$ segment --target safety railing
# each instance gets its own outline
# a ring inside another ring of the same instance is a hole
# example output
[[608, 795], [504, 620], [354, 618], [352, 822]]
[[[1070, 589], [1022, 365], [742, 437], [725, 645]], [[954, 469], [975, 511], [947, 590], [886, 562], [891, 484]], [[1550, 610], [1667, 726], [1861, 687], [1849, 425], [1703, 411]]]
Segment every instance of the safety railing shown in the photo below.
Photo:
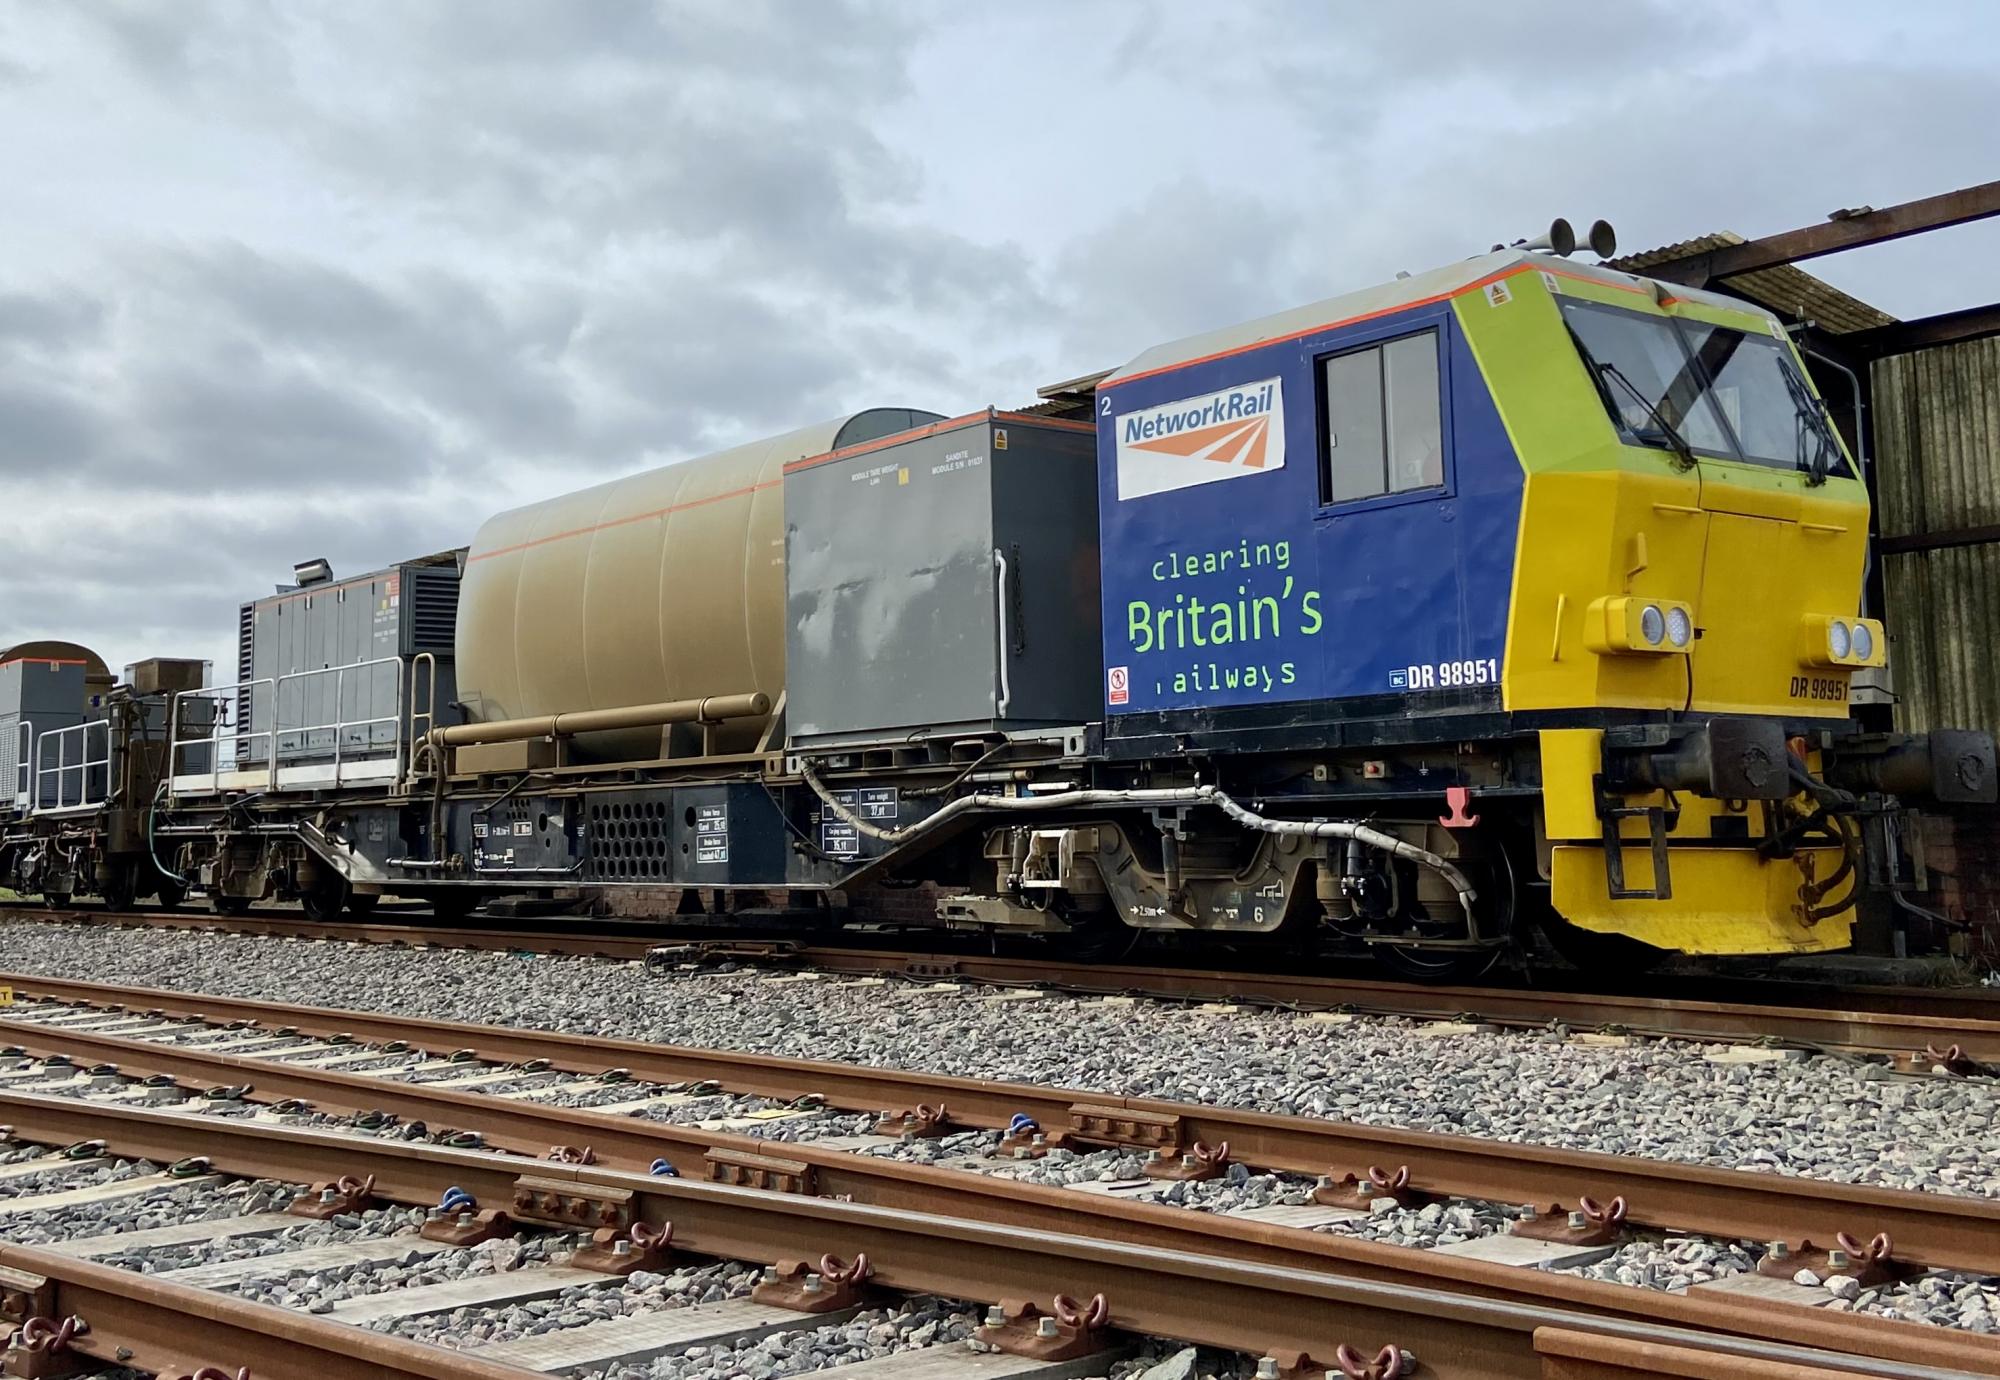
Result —
[[[173, 793], [178, 796], [248, 790], [320, 789], [354, 784], [395, 782], [402, 776], [404, 743], [404, 660], [390, 657], [186, 692], [176, 696], [170, 754]], [[348, 688], [364, 679], [390, 687], [388, 712], [347, 717]], [[205, 735], [182, 736], [186, 722], [179, 702], [197, 696], [215, 699], [218, 709]], [[240, 703], [270, 716], [269, 726], [253, 730], [231, 721], [229, 714]], [[313, 691], [331, 681], [330, 716], [316, 719], [306, 707]], [[206, 769], [195, 767], [191, 748], [207, 745], [211, 753]], [[287, 712], [296, 706], [298, 722], [288, 721]], [[330, 735], [330, 742], [315, 743], [315, 735]], [[373, 731], [382, 725], [392, 728], [385, 736]], [[259, 689], [268, 689], [268, 700], [259, 701]]]
[[5, 788], [4, 800], [17, 810], [27, 810], [31, 804], [34, 779], [33, 770], [34, 731], [32, 721], [21, 718], [10, 725], [11, 741], [6, 775], [0, 782]]
[[[235, 715], [248, 712], [258, 689], [275, 687], [272, 677], [178, 692], [172, 698], [169, 709], [168, 773], [171, 794], [211, 794], [229, 790], [270, 789], [276, 753], [267, 751], [260, 762], [255, 746], [261, 739], [269, 748], [275, 745], [275, 734], [269, 730], [251, 731], [238, 725]], [[205, 703], [213, 708], [200, 713], [194, 706]]]
[[35, 738], [35, 777], [33, 810], [42, 814], [93, 809], [108, 799], [110, 780], [111, 735], [109, 721], [98, 720], [43, 732]]

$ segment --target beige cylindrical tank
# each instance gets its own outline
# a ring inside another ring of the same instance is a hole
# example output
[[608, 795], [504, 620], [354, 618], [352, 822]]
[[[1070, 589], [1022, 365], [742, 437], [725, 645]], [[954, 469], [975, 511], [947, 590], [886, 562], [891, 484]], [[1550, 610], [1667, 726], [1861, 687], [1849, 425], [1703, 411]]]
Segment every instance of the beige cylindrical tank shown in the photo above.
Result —
[[[784, 690], [785, 616], [783, 477], [787, 463], [940, 419], [936, 413], [885, 407], [859, 412], [719, 453], [655, 469], [502, 513], [482, 524], [468, 553], [460, 590], [455, 646], [458, 697], [475, 723], [761, 692], [777, 704]], [[576, 738], [573, 755], [584, 760], [649, 760], [659, 755], [658, 728]], [[766, 720], [733, 720], [724, 731], [733, 750], [753, 745]]]

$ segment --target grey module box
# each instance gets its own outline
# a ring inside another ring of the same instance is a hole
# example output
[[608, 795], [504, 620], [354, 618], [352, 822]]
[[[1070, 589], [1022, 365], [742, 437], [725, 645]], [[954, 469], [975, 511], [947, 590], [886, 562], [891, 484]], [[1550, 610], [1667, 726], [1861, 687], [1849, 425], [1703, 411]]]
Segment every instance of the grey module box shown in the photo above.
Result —
[[1101, 650], [1095, 431], [1087, 425], [991, 413], [946, 423], [799, 467], [786, 475], [787, 565], [787, 725], [793, 746], [832, 745], [1073, 724], [1092, 719], [1099, 710]]
[[[460, 571], [454, 554], [403, 563], [378, 572], [291, 589], [241, 606], [239, 617], [238, 680], [248, 687], [237, 694], [238, 761], [266, 763], [274, 745], [281, 764], [331, 759], [338, 735], [341, 757], [382, 754], [408, 735], [410, 706], [398, 707], [399, 693], [408, 696], [411, 660], [429, 652], [437, 666], [437, 723], [456, 722], [445, 709], [455, 697], [453, 645]], [[419, 678], [418, 697], [427, 699], [428, 673]], [[401, 657], [402, 665], [368, 663]]]

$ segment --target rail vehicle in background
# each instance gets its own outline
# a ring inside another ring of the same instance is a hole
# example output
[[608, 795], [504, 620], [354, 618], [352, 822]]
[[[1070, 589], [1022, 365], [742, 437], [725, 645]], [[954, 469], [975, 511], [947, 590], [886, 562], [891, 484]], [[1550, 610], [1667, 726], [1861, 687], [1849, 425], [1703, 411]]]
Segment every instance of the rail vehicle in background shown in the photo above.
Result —
[[1848, 707], [1852, 677], [1885, 661], [1884, 628], [1857, 613], [1869, 531], [1867, 491], [1782, 326], [1746, 302], [1569, 260], [1559, 244], [1519, 246], [1204, 336], [1163, 345], [1030, 409], [956, 416], [880, 407], [498, 515], [463, 550], [343, 583], [312, 562], [294, 587], [242, 608], [237, 682], [193, 689], [173, 667], [39, 718], [23, 700], [0, 879], [52, 899], [204, 893], [226, 911], [275, 895], [325, 918], [389, 895], [424, 897], [447, 916], [498, 897], [643, 897], [671, 912], [990, 930], [1107, 953], [1139, 934], [1341, 942], [1419, 974], [1465, 975], [1538, 930], [1575, 962], [1630, 964], [1658, 954], [1788, 954], [1844, 948], [1869, 885], [1902, 896], [1897, 829], [1911, 804], [1995, 800], [1994, 742], [1988, 734], [1866, 732]]

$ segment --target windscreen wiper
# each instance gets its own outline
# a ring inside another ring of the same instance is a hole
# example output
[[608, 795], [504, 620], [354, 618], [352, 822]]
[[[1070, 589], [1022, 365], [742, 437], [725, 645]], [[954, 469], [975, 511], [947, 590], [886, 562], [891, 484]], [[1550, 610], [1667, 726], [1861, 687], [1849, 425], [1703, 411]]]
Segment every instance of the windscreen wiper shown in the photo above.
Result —
[[1620, 383], [1645, 410], [1674, 453], [1679, 469], [1692, 469], [1697, 464], [1697, 458], [1685, 438], [1660, 410], [1624, 373], [1615, 363], [1598, 361], [1592, 358], [1591, 363], [1599, 373]]
[[[1808, 485], [1815, 487], [1826, 483], [1837, 449], [1830, 433], [1832, 425], [1818, 399], [1790, 366], [1781, 357], [1779, 367], [1795, 409], [1796, 425], [1795, 437], [1798, 443], [1798, 467], [1806, 473]], [[1809, 430], [1817, 443], [1812, 458], [1808, 461], [1804, 454], [1805, 433]]]

